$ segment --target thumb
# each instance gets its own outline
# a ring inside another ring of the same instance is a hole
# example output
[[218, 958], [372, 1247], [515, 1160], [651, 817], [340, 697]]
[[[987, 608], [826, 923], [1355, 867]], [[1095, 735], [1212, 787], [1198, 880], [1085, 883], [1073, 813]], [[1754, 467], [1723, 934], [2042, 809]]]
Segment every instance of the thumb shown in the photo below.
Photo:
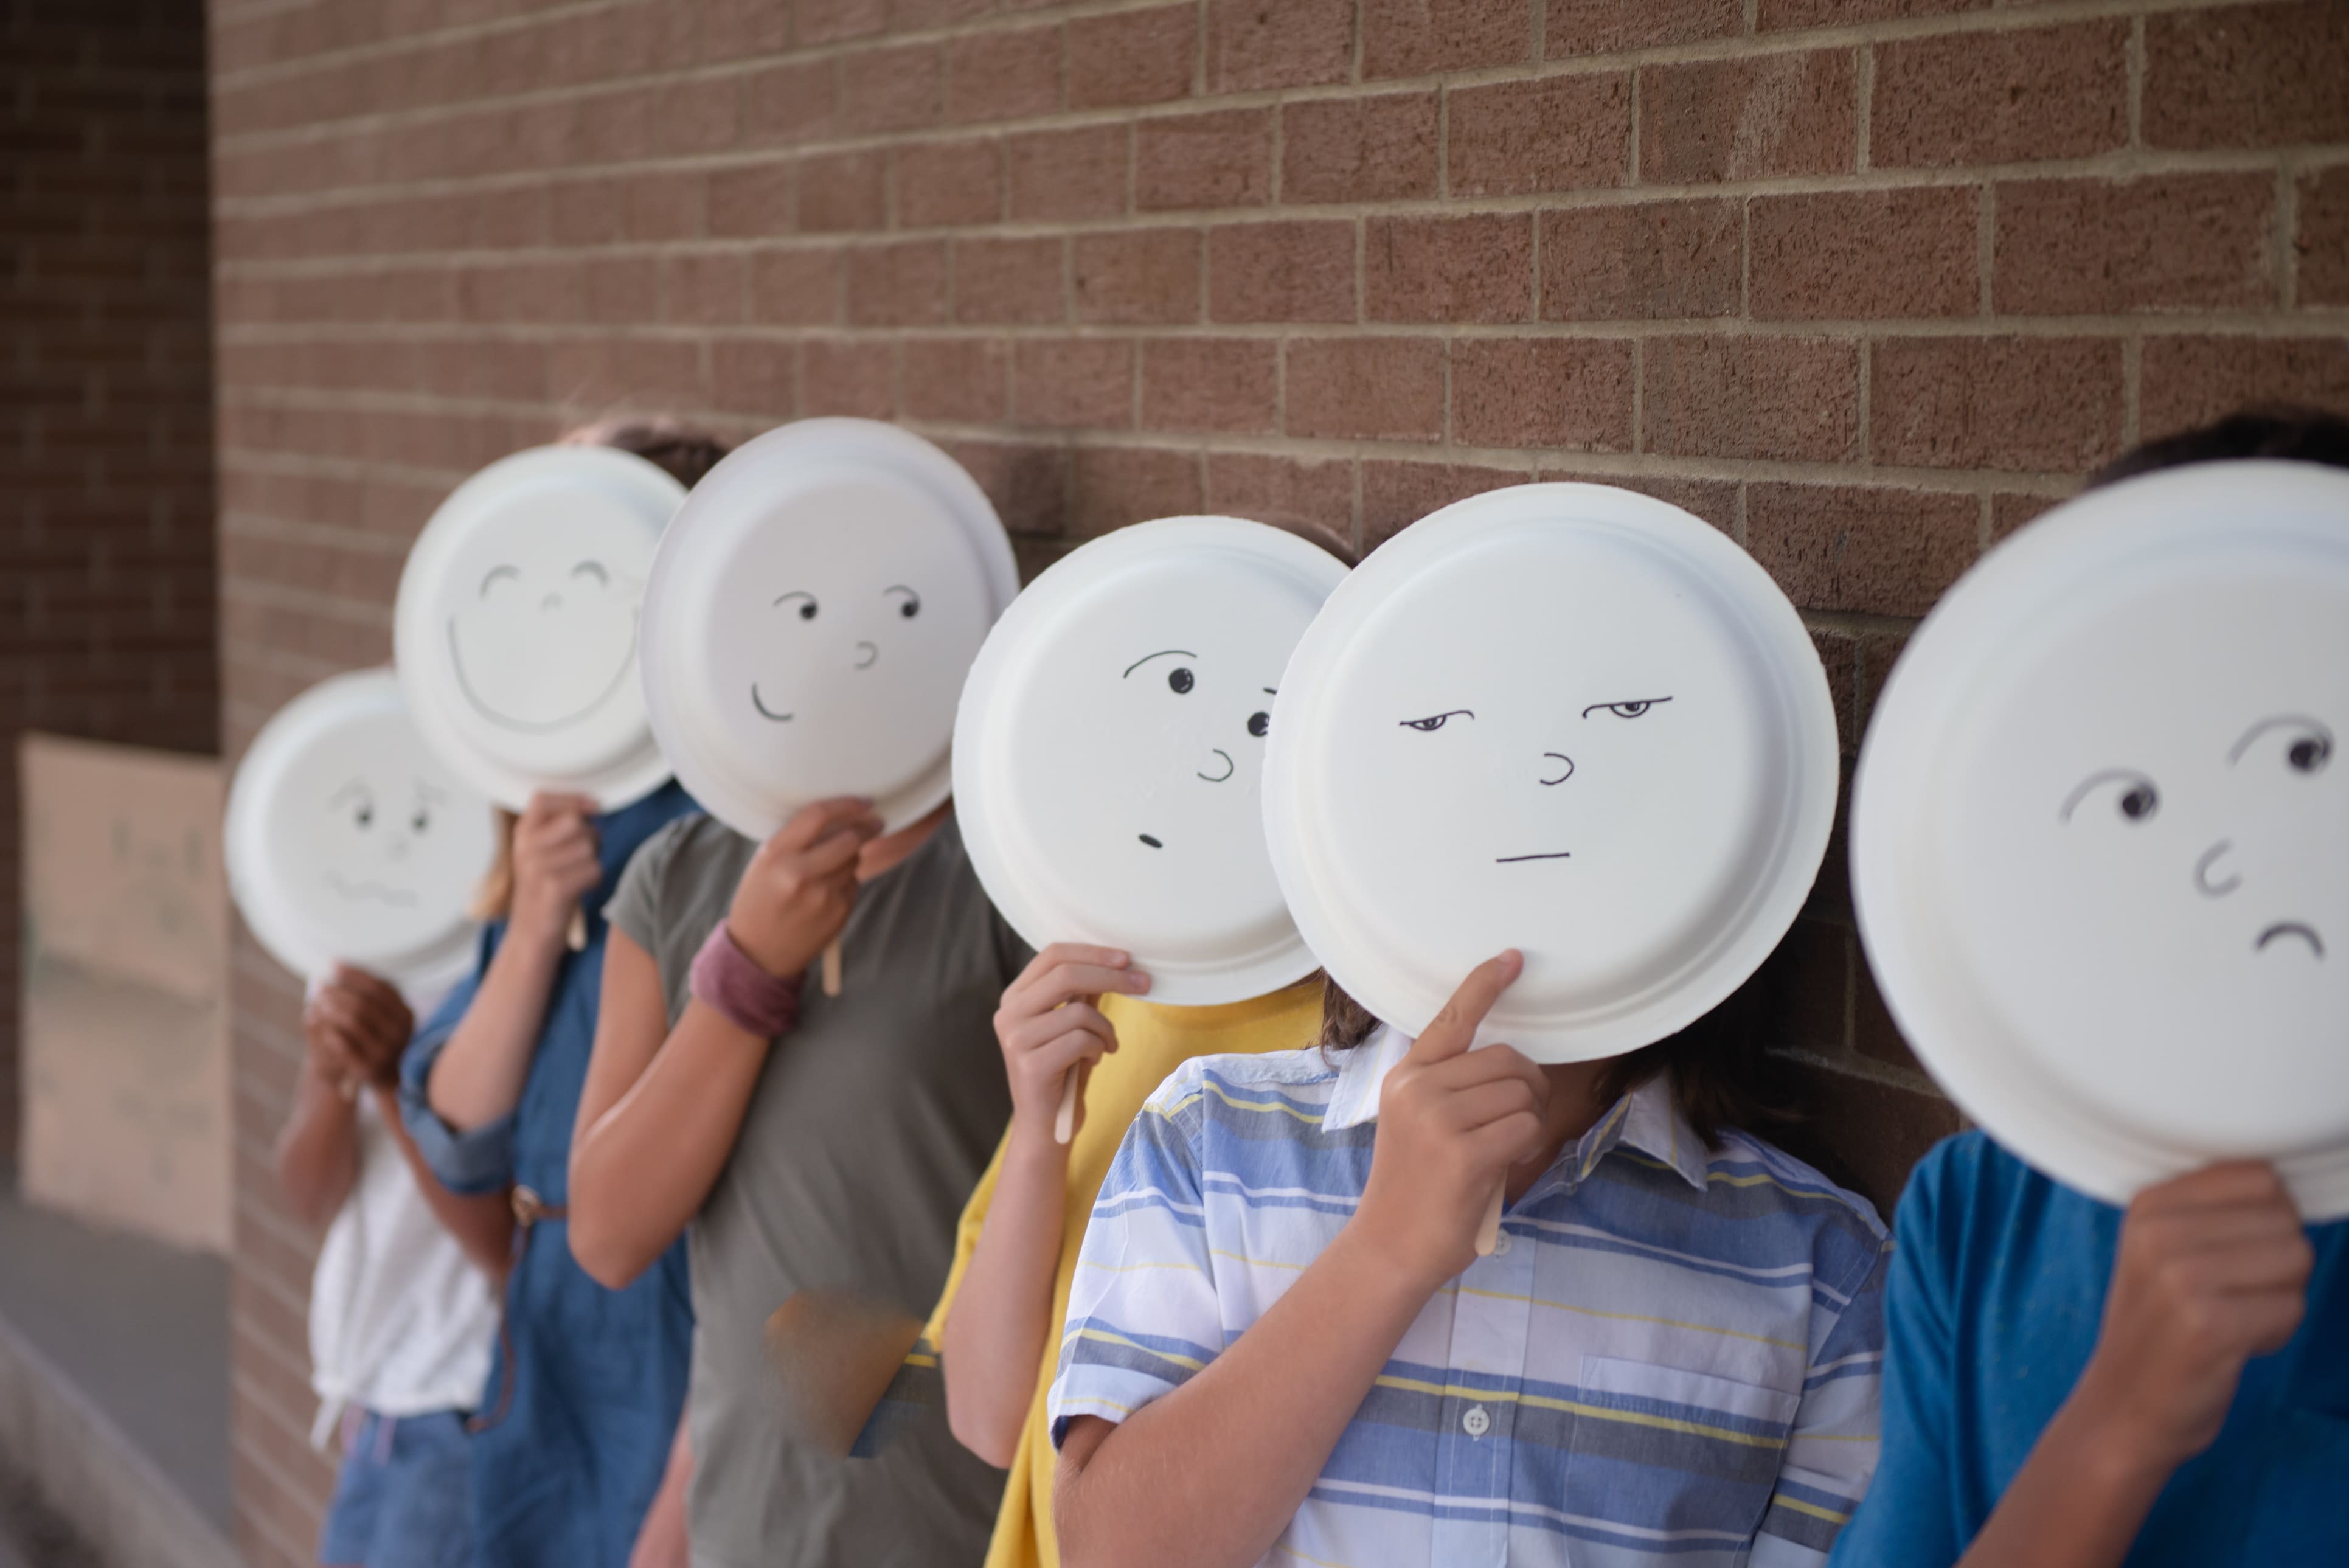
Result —
[[1464, 1053], [1474, 1041], [1475, 1031], [1503, 993], [1521, 974], [1524, 961], [1521, 953], [1512, 948], [1485, 962], [1470, 973], [1410, 1049], [1407, 1059], [1425, 1063], [1446, 1059]]

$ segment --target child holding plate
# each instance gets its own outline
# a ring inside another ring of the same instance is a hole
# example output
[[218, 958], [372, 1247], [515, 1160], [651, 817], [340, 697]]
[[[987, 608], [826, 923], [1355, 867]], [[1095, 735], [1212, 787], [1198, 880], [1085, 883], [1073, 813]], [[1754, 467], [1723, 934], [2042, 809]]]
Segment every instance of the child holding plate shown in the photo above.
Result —
[[1880, 1287], [1890, 1248], [1869, 1205], [1733, 1123], [1763, 1120], [1744, 1084], [1753, 1050], [1732, 1000], [1790, 925], [1821, 860], [1835, 807], [1837, 741], [1825, 677], [1797, 615], [1750, 557], [1677, 508], [1599, 486], [1526, 486], [1463, 501], [1404, 531], [1338, 587], [1298, 647], [1271, 710], [1265, 826], [1288, 907], [1330, 977], [1325, 1047], [1185, 1062], [1144, 1105], [1102, 1185], [1079, 1258], [1049, 1411], [1060, 1453], [1056, 1509], [1062, 1561], [1079, 1568], [1330, 1562], [1361, 1565], [1818, 1563], [1874, 1469]]

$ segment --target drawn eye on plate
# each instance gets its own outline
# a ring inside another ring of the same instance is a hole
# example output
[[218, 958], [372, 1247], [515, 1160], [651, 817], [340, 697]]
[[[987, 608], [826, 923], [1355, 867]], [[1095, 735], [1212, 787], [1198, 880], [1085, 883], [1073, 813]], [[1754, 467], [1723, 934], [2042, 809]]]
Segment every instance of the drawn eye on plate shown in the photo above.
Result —
[[570, 575], [574, 577], [591, 577], [601, 585], [609, 586], [610, 573], [600, 562], [593, 560], [584, 560], [573, 567]]
[[900, 596], [897, 606], [898, 613], [903, 618], [911, 619], [920, 614], [921, 600], [919, 594], [911, 587], [901, 584], [893, 584], [883, 591], [885, 596], [896, 595]]
[[1603, 710], [1625, 720], [1636, 719], [1642, 717], [1654, 707], [1671, 701], [1671, 695], [1658, 697], [1596, 703], [1583, 708], [1581, 717], [1587, 719], [1592, 713]]
[[780, 609], [790, 603], [796, 603], [796, 613], [802, 620], [811, 621], [818, 617], [819, 604], [814, 595], [802, 591], [792, 591], [780, 595], [772, 602], [771, 607]]
[[1464, 717], [1473, 720], [1475, 717], [1472, 710], [1450, 710], [1421, 718], [1400, 721], [1400, 727], [1425, 733], [1432, 733], [1441, 729], [1450, 720], [1455, 717]]
[[2297, 715], [2282, 715], [2263, 718], [2251, 727], [2227, 754], [2230, 766], [2238, 764], [2261, 737], [2281, 729], [2288, 734], [2282, 751], [2287, 766], [2300, 773], [2313, 775], [2324, 770], [2334, 745], [2330, 728], [2313, 718]]
[[502, 564], [493, 568], [483, 576], [479, 592], [479, 597], [486, 598], [493, 586], [502, 581], [518, 582], [521, 574], [518, 568], [510, 564]]
[[2156, 815], [2159, 802], [2158, 789], [2152, 779], [2132, 769], [2104, 769], [2080, 782], [2064, 800], [2059, 811], [2059, 821], [2068, 823], [2080, 804], [2108, 785], [2116, 787], [2116, 805], [2118, 815], [2130, 823], [2142, 822]]

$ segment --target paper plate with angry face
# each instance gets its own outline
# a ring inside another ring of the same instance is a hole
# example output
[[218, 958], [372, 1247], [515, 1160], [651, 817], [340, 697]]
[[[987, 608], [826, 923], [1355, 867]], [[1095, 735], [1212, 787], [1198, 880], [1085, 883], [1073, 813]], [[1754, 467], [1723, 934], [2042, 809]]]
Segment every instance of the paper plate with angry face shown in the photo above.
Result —
[[1152, 977], [1152, 1002], [1205, 1006], [1247, 999], [1301, 978], [1317, 965], [1286, 909], [1265, 848], [1261, 800], [1272, 707], [1292, 649], [1347, 569], [1327, 552], [1275, 527], [1223, 517], [1185, 517], [1130, 526], [1082, 546], [1042, 573], [1014, 603], [988, 641], [964, 690], [955, 732], [957, 810], [973, 864], [998, 907], [1032, 946], [1070, 940], [1125, 948]]
[[2150, 474], [2087, 493], [2042, 518], [1984, 559], [1923, 623], [1881, 696], [1857, 774], [1852, 836], [1855, 899], [1866, 950], [1896, 1018], [1931, 1073], [1992, 1135], [2053, 1177], [2116, 1203], [2152, 1182], [2227, 1157], [2271, 1160], [2313, 1218], [2349, 1214], [2349, 779], [2334, 755], [2349, 719], [2349, 473], [2283, 461], [2232, 461]]
[[609, 810], [649, 794], [670, 776], [647, 721], [638, 665], [640, 603], [656, 543], [686, 492], [674, 478], [644, 459], [605, 447], [562, 446], [526, 450], [496, 462], [461, 484], [434, 514], [409, 554], [395, 607], [395, 660], [418, 728], [450, 766], [495, 801], [518, 811], [539, 789], [584, 793]]
[[704, 477], [663, 538], [647, 590], [645, 683], [654, 728], [680, 780], [714, 816], [750, 838], [767, 838], [803, 805], [835, 795], [870, 797], [891, 831], [922, 818], [947, 798], [955, 700], [981, 642], [1019, 586], [1009, 541], [988, 498], [961, 466], [931, 444], [895, 427], [858, 418], [797, 421], [745, 443]]
[[340, 960], [367, 970], [419, 995], [456, 981], [473, 962], [473, 923], [464, 913], [474, 890], [492, 861], [495, 844], [492, 805], [440, 760], [411, 725], [398, 683], [389, 669], [376, 669], [332, 677], [295, 697], [264, 726], [240, 761], [228, 798], [223, 855], [233, 897], [249, 929], [278, 962], [306, 979], [323, 976]]

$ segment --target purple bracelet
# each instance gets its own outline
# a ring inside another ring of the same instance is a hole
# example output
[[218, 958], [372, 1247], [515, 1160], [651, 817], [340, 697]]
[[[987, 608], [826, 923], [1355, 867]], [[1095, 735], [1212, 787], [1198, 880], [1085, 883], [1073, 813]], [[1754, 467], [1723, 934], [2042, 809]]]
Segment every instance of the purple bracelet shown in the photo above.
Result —
[[720, 919], [697, 954], [689, 970], [689, 993], [741, 1029], [761, 1039], [771, 1040], [790, 1032], [798, 1018], [802, 977], [778, 978], [766, 972], [734, 943], [725, 920]]

